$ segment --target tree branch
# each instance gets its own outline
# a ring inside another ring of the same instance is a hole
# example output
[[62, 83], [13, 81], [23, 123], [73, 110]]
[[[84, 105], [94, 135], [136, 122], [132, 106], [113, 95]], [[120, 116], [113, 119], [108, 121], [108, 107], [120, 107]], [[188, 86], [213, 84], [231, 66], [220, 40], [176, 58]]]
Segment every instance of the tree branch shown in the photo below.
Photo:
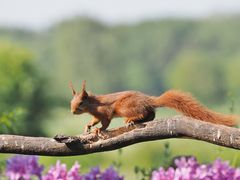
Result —
[[59, 156], [80, 155], [113, 150], [141, 142], [171, 138], [190, 138], [204, 141], [222, 146], [236, 149], [240, 149], [240, 129], [210, 123], [197, 120], [182, 116], [176, 116], [169, 118], [164, 118], [141, 124], [138, 124], [130, 128], [122, 127], [104, 132], [100, 137], [91, 134], [74, 136], [68, 136], [58, 135], [54, 138], [38, 137], [32, 137], [12, 135], [0, 135], [0, 153], [32, 154], [36, 155]]

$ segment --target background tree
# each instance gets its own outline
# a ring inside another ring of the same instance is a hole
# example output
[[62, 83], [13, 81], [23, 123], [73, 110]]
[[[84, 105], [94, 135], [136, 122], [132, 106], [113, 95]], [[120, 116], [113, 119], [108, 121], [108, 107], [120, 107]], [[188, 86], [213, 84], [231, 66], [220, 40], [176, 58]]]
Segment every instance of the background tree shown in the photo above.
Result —
[[167, 68], [165, 76], [166, 76], [167, 82], [169, 88], [173, 88], [182, 89], [191, 92], [196, 95], [207, 103], [210, 104], [216, 104], [222, 102], [226, 100], [227, 94], [226, 80], [223, 67], [224, 67], [221, 61], [213, 59], [200, 53], [193, 50], [189, 50], [181, 53], [176, 60]]
[[1, 43], [0, 46], [0, 85], [1, 83], [0, 94], [1, 99], [0, 104], [1, 114], [1, 118], [5, 123], [1, 124], [9, 128], [3, 128], [4, 132], [12, 127], [17, 130], [18, 133], [26, 134], [31, 135], [38, 135], [43, 133], [39, 127], [40, 123], [38, 120], [40, 116], [43, 116], [46, 112], [47, 107], [45, 102], [44, 89], [45, 83], [38, 73], [34, 66], [33, 57], [31, 53], [27, 50], [16, 46], [9, 43]]

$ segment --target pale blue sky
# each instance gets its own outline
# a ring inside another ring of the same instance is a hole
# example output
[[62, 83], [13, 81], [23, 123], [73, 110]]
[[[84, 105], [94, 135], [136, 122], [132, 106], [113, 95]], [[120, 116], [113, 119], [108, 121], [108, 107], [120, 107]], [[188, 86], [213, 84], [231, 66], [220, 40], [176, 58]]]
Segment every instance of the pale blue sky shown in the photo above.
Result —
[[10, 26], [25, 27], [33, 29], [42, 29], [48, 27], [52, 24], [62, 20], [63, 19], [78, 15], [85, 15], [99, 19], [104, 22], [113, 24], [120, 23], [128, 23], [137, 22], [146, 19], [162, 18], [167, 17], [190, 18], [201, 18], [218, 14], [240, 14], [240, 0], [0, 0], [0, 26]]

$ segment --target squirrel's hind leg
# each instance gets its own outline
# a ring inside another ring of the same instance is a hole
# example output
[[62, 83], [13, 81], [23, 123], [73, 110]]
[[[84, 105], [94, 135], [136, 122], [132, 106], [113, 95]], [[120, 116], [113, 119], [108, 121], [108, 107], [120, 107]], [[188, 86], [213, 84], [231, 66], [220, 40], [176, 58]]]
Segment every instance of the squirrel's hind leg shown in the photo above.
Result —
[[129, 117], [125, 119], [125, 123], [127, 127], [135, 126], [134, 125], [134, 124], [141, 123], [153, 120], [155, 117], [155, 113], [154, 111], [150, 111], [145, 115], [141, 115], [134, 117]]
[[154, 120], [155, 116], [155, 111], [149, 111], [147, 115], [142, 119], [138, 120], [137, 123], [141, 123], [150, 121]]

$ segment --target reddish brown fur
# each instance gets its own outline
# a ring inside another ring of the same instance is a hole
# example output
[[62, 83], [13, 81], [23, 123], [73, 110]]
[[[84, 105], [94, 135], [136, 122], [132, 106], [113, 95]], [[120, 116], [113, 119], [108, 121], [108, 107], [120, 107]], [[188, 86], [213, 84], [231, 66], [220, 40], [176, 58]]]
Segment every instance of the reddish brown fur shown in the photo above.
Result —
[[76, 93], [72, 86], [71, 86], [73, 93], [73, 98], [71, 102], [71, 109], [72, 113], [76, 114], [89, 113], [93, 115], [93, 119], [87, 125], [84, 130], [87, 131], [93, 126], [100, 122], [101, 122], [102, 126], [98, 131], [107, 129], [110, 123], [112, 118], [117, 117], [122, 117], [125, 119], [125, 123], [129, 123], [143, 121], [149, 121], [154, 119], [155, 115], [155, 108], [160, 107], [166, 107], [173, 108], [187, 116], [192, 117], [197, 119], [214, 123], [219, 124], [223, 124], [228, 126], [232, 126], [236, 125], [235, 121], [234, 116], [227, 115], [223, 115], [212, 111], [208, 109], [199, 103], [189, 94], [178, 91], [172, 90], [166, 92], [159, 97], [149, 96], [137, 91], [126, 91], [110, 94], [96, 96], [88, 94], [85, 89], [85, 83], [83, 83], [82, 91], [80, 93]]
[[236, 116], [230, 115], [226, 115], [211, 111], [206, 107], [201, 104], [194, 98], [189, 93], [185, 93], [180, 91], [172, 90], [166, 92], [162, 95], [156, 98], [155, 99], [155, 106], [158, 107], [167, 107], [172, 108], [182, 113], [187, 116], [197, 119], [217, 124], [221, 124], [229, 126], [235, 126], [236, 124]]

